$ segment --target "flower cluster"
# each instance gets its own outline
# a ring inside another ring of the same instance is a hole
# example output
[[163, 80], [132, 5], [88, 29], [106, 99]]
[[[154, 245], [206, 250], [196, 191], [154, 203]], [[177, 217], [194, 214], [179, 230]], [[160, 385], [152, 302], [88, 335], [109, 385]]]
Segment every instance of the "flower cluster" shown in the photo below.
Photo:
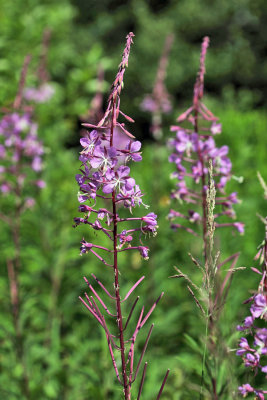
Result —
[[261, 390], [257, 390], [253, 388], [250, 384], [243, 384], [243, 385], [239, 387], [239, 391], [242, 396], [245, 397], [249, 394], [252, 393], [256, 396], [255, 399], [262, 400], [264, 400], [265, 399], [264, 394], [267, 393], [267, 391]]
[[[21, 192], [27, 180], [27, 185], [32, 184], [40, 188], [45, 186], [44, 180], [36, 179], [36, 173], [39, 173], [42, 169], [42, 156], [44, 152], [43, 146], [37, 135], [37, 124], [33, 121], [30, 113], [25, 113], [13, 112], [3, 116], [3, 117], [0, 121], [0, 152], [1, 165], [0, 174], [0, 189], [2, 193], [14, 192], [17, 184]], [[34, 176], [32, 173], [34, 170]]]
[[38, 138], [37, 133], [38, 125], [33, 119], [33, 111], [31, 107], [22, 105], [23, 93], [28, 67], [31, 57], [29, 54], [25, 58], [22, 70], [17, 94], [11, 110], [6, 110], [0, 121], [0, 190], [4, 195], [13, 194], [16, 199], [16, 207], [19, 214], [26, 209], [32, 207], [35, 203], [34, 197], [27, 197], [27, 191], [30, 185], [40, 188], [45, 187], [45, 182], [37, 177], [42, 169], [42, 158], [44, 151], [42, 143]]
[[[257, 291], [255, 295], [248, 299], [245, 303], [250, 303], [250, 315], [245, 318], [242, 324], [237, 326], [237, 330], [247, 332], [250, 338], [241, 337], [236, 355], [242, 357], [245, 367], [252, 369], [256, 375], [260, 370], [267, 377], [267, 367], [266, 363], [267, 347], [267, 329], [262, 324], [267, 321], [267, 298], [266, 289], [267, 285], [266, 270], [266, 259], [267, 241], [261, 247], [259, 252], [255, 258], [260, 258], [261, 254], [264, 260], [263, 271], [261, 272], [256, 268], [252, 268], [253, 271], [261, 275], [261, 280]], [[264, 400], [264, 394], [267, 394], [267, 391], [255, 389], [248, 383], [239, 387], [239, 392], [245, 397], [250, 393], [254, 393], [257, 399]]]
[[[78, 199], [80, 203], [79, 211], [84, 214], [82, 218], [75, 218], [76, 225], [83, 223], [91, 225], [93, 229], [102, 231], [110, 238], [109, 228], [113, 220], [113, 214], [111, 210], [103, 209], [96, 209], [96, 199], [100, 198], [112, 200], [106, 196], [114, 193], [116, 203], [122, 205], [131, 211], [134, 207], [142, 205], [146, 206], [142, 200], [143, 194], [135, 181], [130, 174], [130, 168], [126, 164], [130, 161], [138, 162], [142, 160], [141, 151], [141, 143], [138, 141], [127, 140], [124, 148], [120, 149], [114, 146], [109, 145], [110, 134], [105, 130], [101, 131], [94, 129], [85, 137], [80, 140], [83, 149], [79, 158], [82, 163], [81, 173], [76, 175], [76, 179], [78, 183], [79, 187]], [[144, 217], [134, 218], [120, 218], [117, 214], [117, 222], [140, 221], [140, 226], [133, 229], [123, 229], [118, 235], [118, 247], [120, 251], [130, 249], [137, 248], [144, 259], [148, 259], [147, 249], [142, 244], [141, 236], [150, 233], [155, 234], [157, 226], [156, 216], [154, 213], [150, 213]], [[134, 234], [138, 234], [139, 238], [139, 242], [138, 246], [132, 246]], [[89, 218], [93, 213], [96, 217], [94, 222], [89, 222]], [[85, 245], [83, 241], [81, 252], [84, 253]], [[91, 206], [85, 205], [88, 200], [92, 205]]]
[[[122, 206], [127, 209], [132, 213], [133, 208], [142, 205], [147, 208], [142, 199], [143, 194], [139, 186], [130, 175], [130, 167], [126, 165], [131, 161], [138, 162], [142, 161], [141, 151], [141, 142], [134, 140], [134, 136], [127, 131], [123, 123], [119, 123], [116, 119], [120, 113], [130, 122], [134, 122], [131, 118], [123, 113], [120, 109], [118, 104], [115, 114], [115, 124], [113, 124], [114, 120], [112, 113], [111, 104], [114, 97], [119, 95], [125, 67], [129, 59], [122, 61], [117, 77], [113, 85], [108, 107], [104, 116], [98, 125], [82, 124], [92, 129], [85, 137], [81, 138], [80, 142], [83, 148], [79, 158], [82, 163], [81, 173], [76, 175], [76, 179], [78, 183], [80, 190], [78, 194], [78, 199], [81, 205], [78, 210], [84, 214], [82, 218], [75, 218], [75, 224], [78, 225], [82, 223], [89, 224], [94, 230], [100, 230], [107, 236], [111, 238], [109, 226], [114, 222], [114, 216], [117, 224], [133, 221], [139, 221], [139, 226], [131, 229], [122, 229], [117, 235], [117, 245], [118, 251], [137, 249], [144, 259], [148, 259], [148, 248], [142, 245], [142, 236], [149, 233], [156, 234], [157, 226], [157, 217], [153, 212], [143, 217], [120, 218], [118, 214], [114, 215], [113, 210], [102, 209], [96, 210], [96, 199], [113, 200], [117, 206]], [[134, 235], [138, 235], [138, 245], [132, 245]], [[93, 212], [96, 217], [94, 222], [89, 222], [89, 217]], [[86, 245], [83, 240], [81, 251], [82, 254]], [[87, 201], [93, 203], [91, 206], [83, 205]]]
[[44, 103], [49, 101], [54, 94], [55, 93], [54, 89], [51, 84], [50, 84], [46, 82], [46, 83], [41, 84], [38, 88], [31, 87], [25, 88], [24, 93], [24, 98], [28, 101], [38, 103]]
[[[230, 180], [232, 176], [231, 172], [232, 164], [228, 156], [228, 146], [217, 147], [213, 136], [221, 133], [221, 125], [218, 120], [204, 104], [200, 101], [203, 95], [205, 66], [205, 57], [209, 41], [207, 37], [203, 41], [200, 62], [200, 68], [194, 89], [193, 105], [181, 115], [177, 119], [179, 125], [171, 126], [171, 131], [176, 133], [175, 138], [169, 141], [169, 146], [173, 151], [168, 160], [176, 165], [176, 170], [171, 176], [177, 180], [176, 189], [172, 192], [171, 197], [193, 205], [191, 206], [202, 204], [203, 211], [201, 216], [197, 211], [190, 209], [187, 216], [171, 209], [168, 219], [172, 220], [177, 217], [186, 219], [192, 223], [205, 224], [206, 195], [208, 179], [208, 162], [212, 159], [214, 181], [216, 190], [220, 195], [216, 197], [216, 205], [220, 206], [219, 212], [213, 216], [217, 218], [224, 216], [235, 218], [235, 213], [232, 206], [239, 201], [235, 192], [227, 195], [225, 191], [226, 183]], [[216, 222], [215, 226], [220, 227], [233, 226], [241, 235], [244, 231], [244, 224], [239, 222], [227, 223]], [[172, 229], [182, 228], [196, 235], [195, 231], [180, 224], [172, 223]]]

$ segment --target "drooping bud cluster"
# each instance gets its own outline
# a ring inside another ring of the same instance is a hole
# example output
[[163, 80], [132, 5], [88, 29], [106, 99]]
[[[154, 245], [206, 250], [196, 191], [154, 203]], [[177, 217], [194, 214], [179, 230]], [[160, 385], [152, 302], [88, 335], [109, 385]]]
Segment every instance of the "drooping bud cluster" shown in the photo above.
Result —
[[[176, 165], [176, 170], [171, 176], [177, 179], [176, 189], [172, 192], [171, 197], [178, 200], [193, 205], [188, 211], [188, 215], [182, 214], [172, 209], [169, 214], [169, 219], [182, 218], [194, 223], [201, 224], [205, 223], [206, 195], [208, 176], [208, 166], [209, 160], [212, 160], [214, 180], [216, 190], [220, 195], [216, 197], [216, 205], [220, 207], [220, 211], [213, 216], [217, 219], [215, 226], [220, 227], [233, 226], [241, 235], [244, 231], [244, 224], [239, 222], [219, 222], [218, 218], [225, 216], [231, 218], [235, 218], [235, 213], [233, 209], [233, 204], [238, 203], [237, 194], [234, 192], [229, 195], [226, 194], [225, 189], [226, 184], [232, 177], [232, 164], [228, 156], [228, 146], [217, 147], [213, 136], [221, 133], [221, 125], [218, 121], [218, 118], [213, 115], [201, 101], [203, 96], [205, 65], [205, 57], [207, 49], [210, 40], [206, 36], [203, 41], [202, 50], [200, 60], [200, 67], [195, 86], [192, 106], [177, 118], [179, 125], [171, 126], [171, 131], [176, 132], [176, 138], [169, 140], [169, 146], [173, 151], [168, 160]], [[184, 229], [193, 234], [197, 235], [195, 231], [179, 223], [173, 223], [171, 227], [175, 229], [179, 228]], [[202, 204], [202, 216], [195, 207]]]

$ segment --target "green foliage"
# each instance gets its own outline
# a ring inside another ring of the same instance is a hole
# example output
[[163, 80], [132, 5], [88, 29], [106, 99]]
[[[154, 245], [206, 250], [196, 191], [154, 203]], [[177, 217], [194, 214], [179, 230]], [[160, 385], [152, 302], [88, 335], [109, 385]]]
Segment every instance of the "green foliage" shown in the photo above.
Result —
[[[77, 215], [77, 189], [74, 177], [79, 168], [78, 154], [79, 130], [77, 122], [80, 115], [87, 111], [96, 89], [97, 70], [100, 62], [106, 73], [104, 91], [108, 89], [117, 66], [124, 37], [129, 29], [133, 29], [136, 37], [125, 82], [126, 89], [123, 94], [124, 111], [138, 121], [134, 129], [137, 137], [146, 137], [149, 117], [138, 109], [144, 94], [150, 92], [153, 85], [159, 55], [167, 32], [174, 31], [176, 38], [171, 54], [167, 85], [174, 99], [185, 107], [188, 98], [191, 94], [199, 56], [199, 44], [203, 35], [211, 34], [211, 47], [207, 60], [207, 87], [212, 96], [208, 100], [214, 113], [220, 116], [224, 131], [217, 143], [229, 145], [235, 175], [245, 177], [242, 184], [232, 179], [229, 189], [238, 191], [242, 203], [237, 206], [238, 219], [246, 223], [246, 232], [243, 238], [229, 232], [215, 233], [215, 246], [221, 249], [223, 259], [241, 249], [238, 266], [252, 266], [256, 247], [262, 240], [263, 228], [255, 213], [264, 214], [264, 199], [255, 173], [259, 170], [265, 180], [265, 159], [267, 118], [262, 111], [250, 111], [251, 105], [263, 103], [264, 93], [259, 91], [260, 86], [266, 85], [266, 60], [261, 61], [266, 28], [264, 17], [266, 10], [262, 1], [174, 1], [162, 2], [135, 0], [116, 2], [106, 0], [102, 2], [31, 0], [0, 0], [0, 106], [9, 106], [14, 98], [24, 57], [28, 53], [33, 54], [26, 86], [37, 85], [36, 72], [39, 60], [43, 30], [49, 26], [52, 34], [48, 55], [48, 69], [55, 94], [49, 103], [39, 105], [35, 111], [39, 126], [39, 134], [46, 148], [43, 178], [47, 185], [38, 196], [36, 207], [23, 215], [21, 231], [22, 251], [22, 267], [20, 272], [21, 298], [21, 314], [25, 359], [30, 379], [31, 399], [50, 400], [120, 399], [123, 394], [116, 384], [103, 332], [77, 300], [86, 288], [82, 278], [93, 272], [108, 285], [112, 283], [103, 266], [98, 264], [91, 255], [79, 256], [79, 243], [83, 236], [89, 241], [94, 239], [93, 233], [87, 228], [72, 229], [72, 218]], [[173, 265], [180, 267], [194, 279], [199, 279], [199, 273], [187, 253], [201, 259], [201, 243], [188, 236], [170, 231], [166, 216], [170, 208], [169, 195], [174, 183], [169, 177], [173, 166], [167, 162], [169, 151], [165, 146], [147, 141], [144, 145], [142, 163], [133, 165], [134, 177], [146, 194], [144, 201], [159, 217], [159, 235], [150, 242], [150, 260], [146, 263], [134, 254], [128, 260], [121, 254], [122, 292], [126, 293], [132, 283], [144, 274], [146, 278], [137, 291], [147, 309], [162, 290], [166, 293], [152, 317], [155, 326], [145, 358], [149, 363], [143, 397], [148, 400], [155, 398], [165, 370], [170, 367], [171, 371], [162, 399], [167, 400], [193, 399], [200, 385], [201, 341], [205, 333], [196, 307], [183, 281], [167, 278], [174, 273]], [[1, 308], [0, 319], [0, 398], [6, 400], [23, 399], [19, 384], [23, 374], [22, 366], [16, 360], [13, 322], [11, 312], [8, 278], [5, 261], [14, 251], [9, 229], [1, 222], [0, 248], [1, 252], [0, 295]], [[235, 274], [223, 318], [222, 326], [224, 337], [229, 337], [228, 348], [234, 350], [237, 342], [235, 327], [245, 315], [247, 309], [240, 303], [248, 297], [248, 291], [258, 285], [253, 273], [248, 270]], [[238, 369], [239, 362], [232, 352], [233, 385], [242, 379], [243, 370]], [[168, 124], [174, 122], [178, 111], [165, 118], [164, 138], [169, 137]], [[221, 365], [219, 385], [223, 385], [227, 365]], [[141, 334], [138, 351], [142, 348], [148, 328]], [[258, 35], [256, 47], [253, 35]]]

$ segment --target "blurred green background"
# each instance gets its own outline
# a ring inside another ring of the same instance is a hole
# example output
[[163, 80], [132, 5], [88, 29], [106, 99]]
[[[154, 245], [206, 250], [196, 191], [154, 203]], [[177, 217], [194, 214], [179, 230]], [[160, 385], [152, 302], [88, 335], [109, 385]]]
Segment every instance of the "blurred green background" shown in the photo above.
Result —
[[[204, 334], [204, 325], [183, 281], [168, 278], [174, 273], [173, 265], [178, 266], [197, 281], [201, 280], [187, 253], [201, 259], [201, 243], [188, 235], [170, 231], [166, 217], [170, 207], [179, 207], [169, 203], [169, 194], [175, 183], [169, 177], [174, 168], [168, 161], [169, 150], [164, 144], [171, 134], [168, 127], [190, 104], [198, 64], [201, 39], [207, 34], [211, 40], [206, 63], [205, 103], [223, 124], [223, 133], [217, 139], [218, 145], [229, 145], [234, 175], [245, 177], [241, 185], [233, 180], [228, 186], [229, 191], [237, 191], [242, 202], [236, 206], [238, 220], [246, 224], [245, 235], [240, 237], [227, 231], [217, 233], [216, 242], [223, 259], [235, 252], [242, 251], [237, 266], [246, 266], [247, 270], [235, 274], [221, 325], [226, 345], [234, 351], [239, 336], [234, 328], [247, 314], [248, 306], [241, 304], [257, 286], [259, 280], [248, 268], [256, 265], [253, 258], [264, 234], [264, 227], [255, 214], [266, 215], [263, 193], [256, 175], [258, 170], [266, 180], [266, 147], [267, 43], [267, 6], [265, 0], [208, 0], [154, 1], [134, 0], [125, 1], [59, 0], [0, 0], [0, 107], [11, 104], [16, 94], [20, 71], [25, 54], [32, 53], [32, 58], [26, 86], [36, 85], [36, 69], [39, 61], [43, 31], [48, 27], [52, 32], [48, 55], [48, 69], [55, 94], [49, 102], [38, 106], [36, 110], [40, 136], [46, 148], [43, 178], [48, 186], [40, 192], [35, 209], [24, 214], [22, 224], [21, 317], [27, 366], [30, 379], [31, 399], [83, 400], [90, 399], [119, 399], [123, 396], [115, 381], [104, 333], [77, 299], [85, 290], [84, 277], [94, 273], [111, 288], [113, 276], [90, 255], [78, 256], [81, 237], [97, 241], [90, 229], [72, 228], [72, 218], [78, 216], [77, 185], [74, 177], [79, 168], [80, 116], [86, 113], [97, 90], [97, 75], [100, 64], [105, 73], [103, 91], [105, 100], [117, 69], [127, 33], [133, 31], [135, 36], [121, 100], [122, 110], [136, 120], [131, 132], [143, 142], [143, 162], [132, 167], [133, 175], [146, 194], [144, 201], [159, 217], [158, 237], [149, 240], [150, 258], [148, 262], [141, 261], [139, 255], [131, 255], [130, 262], [121, 256], [121, 271], [122, 293], [126, 293], [129, 288], [142, 274], [147, 278], [137, 290], [147, 310], [162, 290], [165, 295], [151, 318], [155, 326], [145, 358], [149, 362], [143, 398], [154, 400], [167, 367], [171, 372], [162, 399], [196, 399], [201, 369], [201, 339]], [[5, 261], [14, 251], [9, 229], [1, 221], [0, 330], [0, 398], [4, 400], [23, 399], [19, 385], [23, 370], [16, 360], [8, 281]], [[159, 59], [166, 35], [172, 31], [175, 36], [167, 73], [166, 86], [172, 97], [173, 112], [164, 117], [164, 140], [156, 144], [149, 132], [151, 115], [140, 110], [140, 104], [146, 94], [152, 91]], [[241, 363], [232, 350], [232, 388], [249, 380]], [[147, 326], [138, 341], [141, 350]]]

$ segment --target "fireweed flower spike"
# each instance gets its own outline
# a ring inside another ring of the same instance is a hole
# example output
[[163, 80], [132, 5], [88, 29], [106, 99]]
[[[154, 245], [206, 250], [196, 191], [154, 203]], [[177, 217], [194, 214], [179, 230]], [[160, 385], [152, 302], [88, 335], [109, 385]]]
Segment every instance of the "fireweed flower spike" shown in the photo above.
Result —
[[[125, 337], [127, 328], [138, 299], [134, 301], [128, 318], [124, 319], [122, 313], [122, 304], [132, 293], [144, 278], [139, 279], [122, 300], [119, 278], [118, 256], [120, 252], [137, 250], [143, 259], [148, 259], [148, 247], [143, 244], [143, 238], [150, 234], [155, 235], [157, 227], [157, 216], [152, 212], [142, 217], [123, 217], [119, 215], [118, 207], [122, 213], [124, 208], [132, 214], [135, 207], [143, 205], [142, 198], [143, 194], [135, 181], [131, 176], [130, 169], [126, 164], [131, 160], [135, 162], [141, 161], [141, 143], [134, 140], [134, 136], [126, 130], [125, 125], [117, 121], [120, 114], [130, 122], [134, 121], [120, 110], [120, 94], [122, 89], [125, 70], [127, 65], [134, 34], [129, 32], [117, 75], [111, 89], [106, 112], [98, 125], [84, 124], [85, 127], [92, 128], [85, 138], [81, 139], [82, 150], [80, 156], [81, 166], [80, 173], [76, 177], [80, 190], [78, 196], [80, 204], [79, 211], [83, 213], [83, 218], [75, 218], [75, 225], [88, 224], [95, 230], [103, 233], [110, 242], [110, 247], [89, 243], [84, 238], [81, 243], [81, 254], [91, 253], [103, 264], [114, 271], [114, 293], [111, 293], [93, 274], [93, 277], [115, 306], [116, 311], [112, 313], [85, 277], [85, 281], [91, 291], [91, 296], [85, 294], [85, 299], [79, 298], [82, 302], [103, 328], [105, 332], [112, 362], [117, 379], [123, 390], [125, 400], [130, 400], [132, 385], [137, 377], [153, 327], [153, 324], [149, 331], [144, 348], [137, 364], [134, 363], [135, 343], [139, 332], [163, 295], [162, 293], [147, 313], [142, 309], [135, 329], [126, 341]], [[118, 335], [114, 336], [110, 331], [101, 307], [103, 307], [105, 312], [116, 321]], [[119, 147], [114, 139], [114, 131], [119, 127], [122, 131], [125, 138]], [[146, 362], [145, 364], [139, 390], [138, 400], [140, 399], [146, 371]], [[159, 400], [169, 372], [167, 372], [157, 398]], [[115, 351], [119, 351], [121, 360], [121, 366], [117, 365]], [[105, 200], [106, 208], [99, 208], [98, 203], [101, 198]], [[130, 230], [126, 224], [136, 224]]]
[[[178, 125], [172, 126], [171, 130], [177, 135], [169, 141], [169, 146], [173, 151], [168, 160], [176, 165], [176, 170], [171, 176], [177, 180], [176, 187], [170, 198], [178, 200], [183, 207], [180, 211], [171, 209], [168, 216], [171, 222], [171, 228], [175, 230], [185, 230], [196, 237], [201, 236], [195, 227], [200, 226], [202, 230], [203, 252], [203, 262], [199, 262], [190, 255], [193, 262], [199, 269], [202, 275], [202, 283], [198, 286], [185, 274], [176, 267], [178, 274], [173, 277], [184, 278], [187, 282], [187, 287], [195, 302], [205, 319], [205, 337], [203, 345], [202, 369], [200, 391], [200, 399], [203, 399], [203, 389], [205, 385], [213, 399], [218, 399], [219, 394], [218, 380], [220, 376], [219, 370], [222, 363], [222, 353], [218, 352], [216, 346], [216, 341], [222, 340], [222, 332], [220, 328], [219, 319], [229, 291], [232, 273], [237, 270], [236, 265], [240, 253], [235, 253], [222, 262], [219, 261], [219, 252], [214, 256], [214, 234], [216, 228], [231, 227], [240, 233], [244, 233], [244, 224], [240, 222], [228, 222], [228, 218], [235, 218], [233, 206], [238, 200], [235, 192], [228, 195], [225, 191], [226, 182], [230, 181], [232, 164], [228, 156], [228, 146], [216, 147], [214, 136], [221, 133], [221, 125], [213, 114], [202, 102], [204, 87], [205, 59], [210, 38], [205, 37], [202, 44], [199, 69], [194, 87], [192, 105], [177, 118]], [[232, 262], [223, 279], [221, 277], [223, 266], [230, 262]], [[225, 381], [224, 390], [230, 394], [231, 389]], [[224, 352], [223, 357], [224, 362], [230, 357]]]
[[[176, 189], [172, 192], [171, 197], [191, 205], [187, 215], [171, 210], [168, 217], [171, 221], [183, 219], [189, 221], [191, 226], [177, 222], [172, 222], [171, 227], [174, 229], [183, 229], [192, 234], [197, 235], [196, 231], [192, 229], [192, 225], [200, 225], [203, 227], [204, 247], [204, 252], [206, 252], [207, 219], [206, 210], [206, 195], [208, 176], [208, 162], [212, 159], [213, 169], [213, 174], [215, 182], [215, 188], [218, 193], [216, 200], [216, 209], [221, 208], [214, 216], [216, 221], [215, 224], [216, 228], [232, 227], [240, 233], [244, 233], [244, 224], [240, 222], [222, 222], [221, 219], [226, 217], [235, 218], [235, 213], [232, 206], [239, 201], [235, 192], [227, 195], [225, 191], [226, 183], [231, 179], [231, 175], [232, 164], [228, 156], [228, 146], [216, 147], [214, 136], [221, 133], [221, 125], [212, 113], [202, 102], [204, 87], [205, 59], [209, 42], [209, 37], [204, 37], [200, 59], [200, 66], [196, 81], [194, 88], [193, 103], [183, 114], [178, 117], [178, 125], [172, 126], [170, 130], [176, 133], [175, 138], [169, 141], [169, 146], [173, 151], [168, 160], [176, 165], [176, 170], [171, 176], [177, 180]], [[184, 123], [189, 123], [189, 128], [180, 126]], [[190, 181], [194, 183], [197, 189], [193, 189]], [[200, 206], [201, 211], [194, 209]]]
[[19, 90], [11, 110], [4, 115], [0, 121], [0, 157], [1, 161], [0, 174], [0, 191], [5, 195], [12, 194], [17, 197], [17, 201], [20, 205], [20, 212], [34, 204], [34, 199], [27, 197], [27, 188], [31, 185], [41, 188], [45, 187], [45, 182], [41, 181], [38, 176], [42, 169], [42, 157], [44, 153], [44, 149], [42, 144], [37, 135], [38, 126], [33, 117], [32, 108], [21, 106], [22, 100], [22, 93], [28, 65], [30, 60], [30, 56], [26, 56], [22, 72]]
[[[259, 260], [261, 266], [261, 270], [257, 268], [250, 268], [261, 277], [259, 285], [254, 295], [243, 303], [250, 303], [250, 314], [244, 320], [241, 325], [237, 325], [237, 330], [243, 332], [246, 337], [241, 337], [239, 341], [239, 347], [235, 354], [241, 357], [245, 367], [253, 371], [254, 375], [263, 374], [267, 380], [267, 367], [266, 363], [267, 347], [267, 330], [266, 326], [267, 316], [267, 217], [265, 220], [265, 239], [259, 247], [255, 260]], [[239, 392], [245, 397], [250, 394], [254, 394], [255, 399], [264, 400], [267, 393], [267, 390], [260, 390], [253, 387], [248, 383], [238, 387]]]
[[39, 175], [42, 169], [42, 158], [44, 151], [42, 143], [38, 138], [37, 133], [38, 126], [33, 117], [33, 109], [23, 103], [23, 91], [28, 67], [31, 57], [28, 55], [25, 59], [23, 65], [17, 94], [11, 109], [4, 109], [5, 113], [1, 118], [0, 123], [0, 191], [2, 195], [3, 207], [3, 212], [0, 213], [0, 217], [8, 226], [11, 232], [14, 249], [14, 257], [7, 260], [7, 266], [15, 334], [16, 338], [14, 338], [17, 361], [21, 364], [23, 371], [23, 378], [21, 381], [21, 392], [25, 398], [30, 398], [28, 379], [28, 374], [25, 361], [23, 334], [21, 330], [21, 320], [20, 311], [22, 307], [22, 299], [19, 282], [19, 275], [21, 263], [20, 226], [21, 216], [25, 210], [33, 207], [36, 201], [32, 195], [34, 187], [38, 189], [45, 187], [45, 182], [40, 179]]
[[166, 36], [166, 38], [162, 55], [159, 62], [159, 65], [153, 91], [151, 95], [146, 95], [140, 106], [143, 111], [151, 112], [152, 116], [151, 131], [154, 138], [157, 139], [162, 139], [162, 114], [166, 114], [172, 111], [172, 106], [170, 100], [170, 96], [165, 86], [165, 80], [168, 63], [169, 54], [171, 49], [174, 38], [174, 34], [170, 34]]

